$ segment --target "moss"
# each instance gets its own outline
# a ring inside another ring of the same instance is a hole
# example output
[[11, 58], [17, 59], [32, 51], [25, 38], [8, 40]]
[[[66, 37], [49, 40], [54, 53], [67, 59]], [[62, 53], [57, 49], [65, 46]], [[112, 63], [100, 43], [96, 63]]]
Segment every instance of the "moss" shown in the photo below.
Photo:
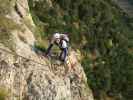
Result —
[[14, 3], [18, 0], [0, 0], [0, 14], [2, 14], [2, 15], [10, 13], [11, 11], [14, 7], [16, 3]]
[[0, 28], [2, 28], [9, 31], [11, 30], [20, 29], [20, 26], [19, 26], [12, 20], [8, 18], [6, 18], [6, 17], [1, 15], [0, 18]]
[[30, 30], [30, 31], [34, 33], [35, 31], [35, 29], [33, 28], [35, 28], [32, 24], [32, 18], [29, 14], [29, 16], [23, 18], [23, 22]]
[[[10, 12], [11, 8], [11, 1], [7, 0], [0, 0], [0, 14], [6, 14]], [[7, 7], [7, 5], [8, 5], [8, 6]]]
[[0, 100], [6, 100], [6, 98], [7, 98], [9, 94], [6, 89], [0, 87]]
[[12, 35], [11, 33], [5, 32], [0, 32], [0, 43], [4, 44], [4, 45], [13, 51], [15, 50], [15, 46], [13, 42]]
[[0, 43], [4, 44], [5, 46], [11, 48], [9, 49], [14, 50], [14, 45], [12, 37], [11, 30], [20, 29], [18, 25], [13, 21], [12, 20], [7, 18], [3, 16], [0, 16]]

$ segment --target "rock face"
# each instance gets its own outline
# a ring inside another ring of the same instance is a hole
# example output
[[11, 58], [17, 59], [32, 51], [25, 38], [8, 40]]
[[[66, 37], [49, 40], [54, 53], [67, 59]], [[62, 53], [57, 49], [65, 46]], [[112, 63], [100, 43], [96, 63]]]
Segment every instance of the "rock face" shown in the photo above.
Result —
[[[6, 18], [5, 22], [1, 23], [0, 26], [0, 60], [0, 87], [4, 88], [7, 92], [6, 100], [93, 100], [93, 96], [92, 93], [87, 84], [87, 80], [85, 74], [81, 65], [78, 61], [77, 56], [75, 51], [71, 51], [68, 60], [67, 64], [63, 65], [64, 64], [59, 64], [57, 63], [58, 61], [49, 60], [45, 58], [42, 58], [33, 51], [32, 48], [34, 44], [35, 40], [33, 33], [33, 28], [34, 30], [35, 26], [32, 20], [31, 16], [29, 12], [28, 4], [27, 0], [0, 0], [0, 8], [4, 6], [2, 5], [10, 6], [10, 9], [4, 9], [2, 10], [6, 12], [1, 14], [5, 20]], [[8, 22], [7, 26], [3, 23], [5, 23]], [[9, 25], [11, 26], [13, 27], [9, 27]]]

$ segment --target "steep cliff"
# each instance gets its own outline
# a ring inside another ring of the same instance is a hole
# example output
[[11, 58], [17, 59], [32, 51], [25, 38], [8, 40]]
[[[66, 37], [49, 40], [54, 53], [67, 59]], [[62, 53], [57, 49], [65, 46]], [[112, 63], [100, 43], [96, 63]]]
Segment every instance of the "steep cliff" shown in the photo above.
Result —
[[36, 54], [33, 49], [34, 45], [34, 43], [36, 40], [33, 34], [35, 31], [34, 32], [35, 27], [34, 23], [30, 14], [27, 0], [0, 0], [0, 97], [1, 95], [1, 93], [5, 91], [5, 92], [4, 96], [0, 98], [8, 100], [93, 100], [93, 96], [92, 93], [87, 84], [87, 79], [84, 72], [82, 67], [78, 61], [77, 52], [71, 50], [69, 55], [67, 64], [65, 65], [61, 65], [57, 63], [58, 61], [49, 60], [45, 58], [43, 58]]

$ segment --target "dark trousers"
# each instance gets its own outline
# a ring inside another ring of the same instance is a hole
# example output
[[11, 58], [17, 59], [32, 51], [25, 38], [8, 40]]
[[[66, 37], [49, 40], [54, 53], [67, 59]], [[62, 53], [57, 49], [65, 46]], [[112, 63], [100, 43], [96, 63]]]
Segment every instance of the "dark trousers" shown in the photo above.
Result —
[[59, 57], [61, 61], [65, 62], [67, 56], [68, 50], [68, 48], [63, 48], [62, 47], [61, 52]]

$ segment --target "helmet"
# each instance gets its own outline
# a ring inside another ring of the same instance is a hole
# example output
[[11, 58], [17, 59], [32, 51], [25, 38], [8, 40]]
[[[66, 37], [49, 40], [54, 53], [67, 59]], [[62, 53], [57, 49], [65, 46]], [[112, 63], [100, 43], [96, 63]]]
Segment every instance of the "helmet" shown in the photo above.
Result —
[[54, 33], [54, 38], [58, 39], [59, 37], [60, 39], [60, 33]]

